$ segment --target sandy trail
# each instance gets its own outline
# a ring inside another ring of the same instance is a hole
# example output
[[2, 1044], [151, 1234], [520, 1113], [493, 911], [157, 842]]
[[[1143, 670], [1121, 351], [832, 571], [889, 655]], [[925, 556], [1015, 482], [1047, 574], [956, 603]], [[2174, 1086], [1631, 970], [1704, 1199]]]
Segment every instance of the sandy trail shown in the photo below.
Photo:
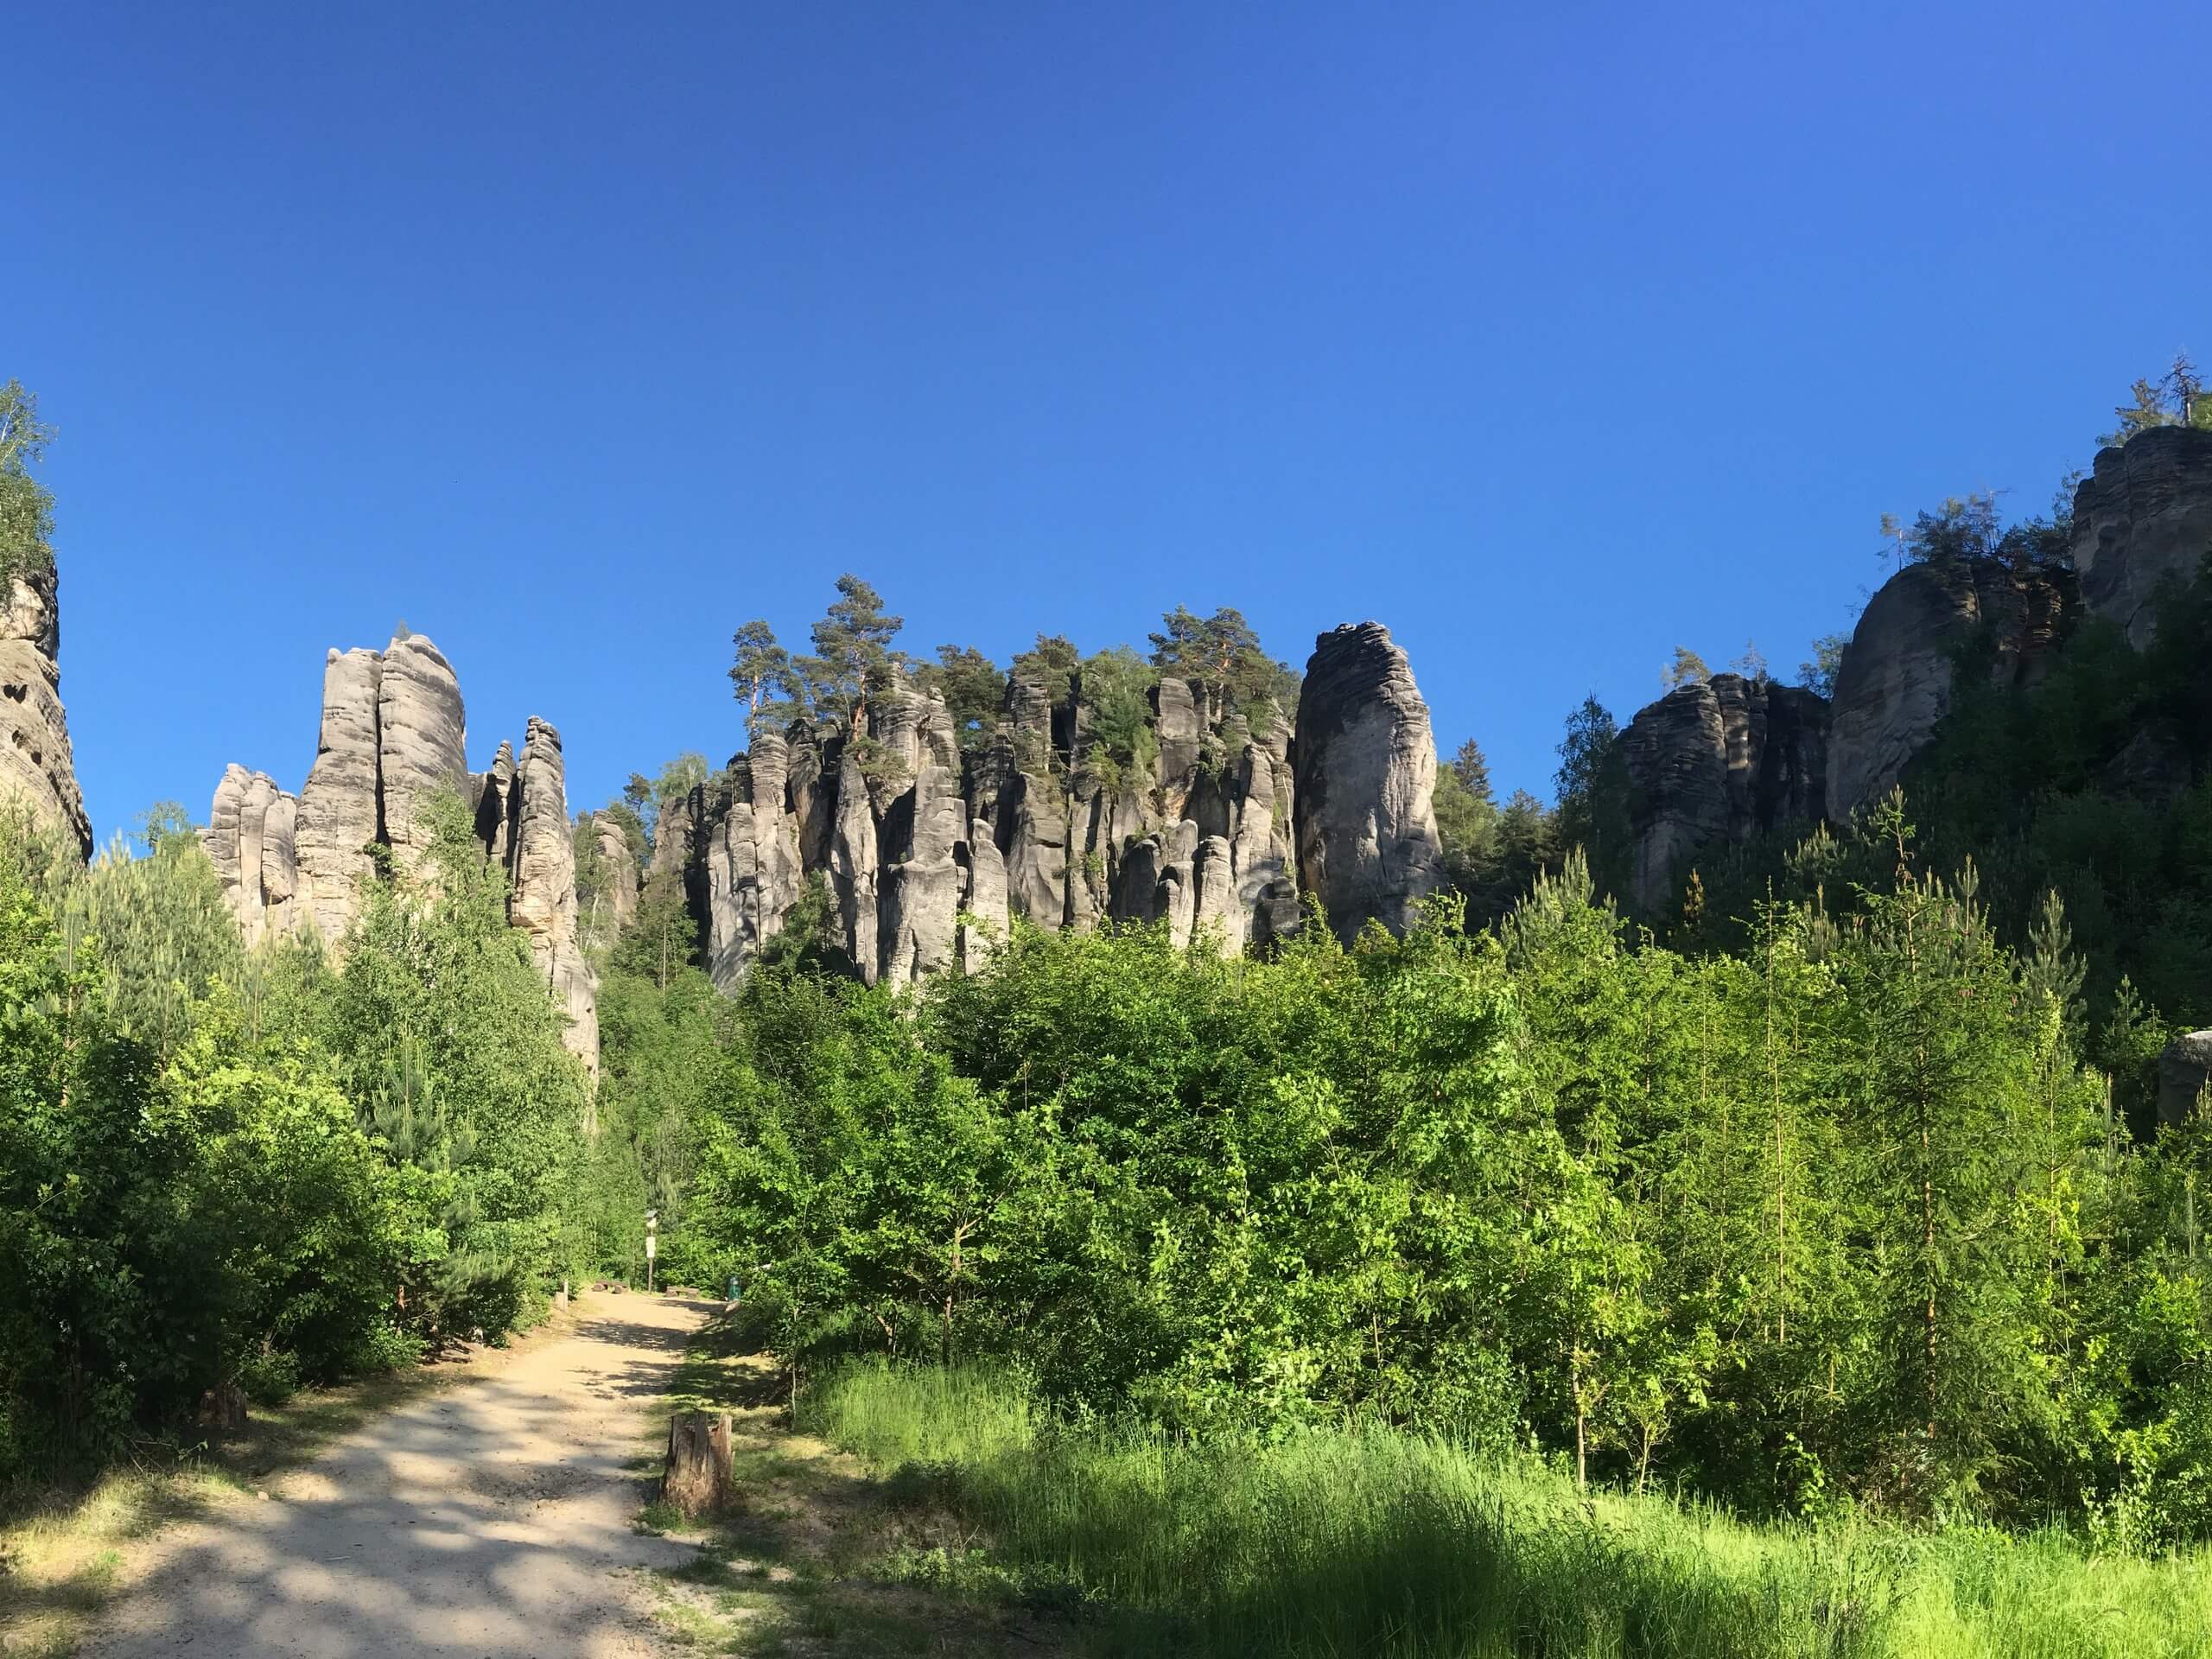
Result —
[[163, 1538], [147, 1577], [116, 1605], [86, 1651], [102, 1659], [184, 1653], [212, 1659], [339, 1659], [467, 1655], [474, 1659], [607, 1659], [657, 1652], [629, 1567], [677, 1564], [691, 1550], [630, 1529], [645, 1489], [633, 1469], [649, 1402], [667, 1390], [706, 1306], [605, 1294], [587, 1300], [570, 1333], [516, 1356], [494, 1375], [440, 1390], [348, 1433], [313, 1462], [271, 1483], [268, 1501], [244, 1500]]

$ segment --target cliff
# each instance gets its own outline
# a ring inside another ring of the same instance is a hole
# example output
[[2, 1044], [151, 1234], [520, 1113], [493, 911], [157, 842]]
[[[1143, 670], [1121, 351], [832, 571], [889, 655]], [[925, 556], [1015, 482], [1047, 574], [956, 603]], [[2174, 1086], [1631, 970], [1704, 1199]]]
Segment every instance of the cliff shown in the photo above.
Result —
[[76, 843], [80, 856], [89, 856], [93, 838], [74, 772], [65, 710], [60, 697], [58, 575], [51, 565], [14, 577], [0, 606], [0, 796], [27, 807], [35, 824], [60, 830]]
[[1830, 711], [1827, 701], [1810, 690], [1724, 672], [1703, 683], [1681, 687], [1638, 712], [1623, 734], [1623, 754], [1630, 786], [1630, 821], [1632, 837], [1630, 899], [1638, 912], [1649, 916], [1667, 906], [1692, 855], [1712, 844], [1739, 844], [1755, 835], [1821, 818], [1827, 802]]
[[800, 728], [762, 734], [711, 783], [661, 811], [648, 878], [683, 884], [715, 983], [733, 988], [783, 931], [810, 878], [822, 877], [835, 912], [834, 942], [864, 979], [899, 986], [987, 962], [1016, 916], [1039, 926], [1089, 929], [1105, 920], [1165, 923], [1173, 941], [1237, 955], [1297, 929], [1301, 874], [1334, 927], [1347, 936], [1371, 917], [1402, 931], [1415, 902], [1438, 885], [1440, 853], [1430, 800], [1436, 760], [1427, 717], [1404, 657], [1376, 624], [1324, 635], [1310, 664], [1294, 725], [1273, 701], [1233, 710], [1216, 690], [1165, 677], [1152, 690], [1148, 762], [1118, 765], [1101, 750], [1079, 676], [1063, 697], [1020, 677], [1009, 684], [997, 730], [963, 754], [942, 700], [906, 686], [878, 697], [866, 709], [861, 742]]
[[2156, 601], [2165, 585], [2193, 582], [2207, 554], [2212, 552], [2212, 431], [2172, 425], [2142, 431], [2121, 447], [2106, 448], [2094, 459], [2092, 474], [2077, 486], [2074, 508], [2072, 555], [2084, 605], [2090, 613], [2113, 619], [2139, 649], [2148, 643], [2156, 631]]

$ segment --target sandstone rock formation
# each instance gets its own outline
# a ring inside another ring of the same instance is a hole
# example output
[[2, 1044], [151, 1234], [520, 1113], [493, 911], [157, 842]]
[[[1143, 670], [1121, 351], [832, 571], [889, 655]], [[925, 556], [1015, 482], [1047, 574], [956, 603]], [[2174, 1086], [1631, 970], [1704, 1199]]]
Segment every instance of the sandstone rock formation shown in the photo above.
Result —
[[592, 815], [591, 832], [600, 868], [593, 899], [600, 912], [594, 918], [596, 938], [610, 940], [629, 926], [638, 913], [641, 880], [628, 836], [612, 814], [602, 812]]
[[1826, 814], [1840, 823], [1861, 806], [1888, 793], [1950, 706], [1955, 661], [1962, 649], [1978, 642], [1986, 651], [1992, 679], [2003, 686], [2032, 683], [2055, 650], [2074, 596], [2065, 572], [2019, 569], [1994, 559], [1965, 559], [1911, 564], [1884, 583], [1862, 613], [1840, 664], [1830, 718]]
[[1442, 849], [1432, 807], [1436, 762], [1429, 718], [1403, 653], [1379, 623], [1344, 626], [1319, 638], [1301, 690], [1296, 733], [1297, 853], [1300, 881], [1317, 896], [1331, 929], [1348, 941], [1370, 917], [1397, 934], [1408, 927], [1415, 904], [1440, 883]]
[[89, 856], [92, 843], [91, 828], [75, 776], [64, 709], [60, 698], [58, 576], [50, 564], [45, 569], [16, 575], [0, 607], [0, 799], [11, 799], [28, 810], [35, 823], [60, 830], [74, 840], [81, 856]]
[[1758, 833], [1819, 819], [1826, 808], [1829, 707], [1815, 691], [1723, 672], [1703, 683], [1682, 686], [1639, 711], [1622, 735], [1622, 752], [1631, 787], [1630, 813], [1632, 843], [1629, 898], [1638, 912], [1651, 915], [1667, 906], [1689, 856], [1710, 844], [1739, 844]]
[[[359, 914], [381, 852], [400, 873], [420, 870], [429, 841], [423, 806], [440, 790], [452, 789], [469, 808], [484, 855], [509, 876], [509, 919], [528, 936], [532, 957], [569, 1022], [563, 1041], [590, 1066], [597, 1066], [595, 983], [581, 947], [575, 873], [559, 733], [546, 721], [530, 720], [520, 760], [504, 741], [485, 773], [467, 771], [464, 705], [453, 668], [428, 638], [397, 637], [385, 651], [328, 652], [317, 755], [296, 800], [266, 775], [232, 765], [217, 787], [205, 842], [248, 944], [305, 928], [336, 952]], [[620, 868], [633, 868], [623, 842]]]
[[2164, 584], [2192, 582], [2212, 545], [2212, 431], [2173, 425], [2152, 429], [2097, 454], [2091, 475], [2077, 486], [2074, 508], [2072, 553], [2083, 603], [2090, 613], [2114, 620], [2139, 649], [2148, 643], [2156, 630], [2156, 602]]
[[290, 931], [296, 924], [296, 902], [299, 891], [296, 838], [298, 801], [268, 776], [233, 764], [227, 768], [215, 792], [206, 842], [222, 881], [224, 893], [248, 945]]
[[[906, 686], [880, 695], [867, 711], [861, 743], [808, 732], [762, 733], [709, 784], [661, 811], [648, 880], [681, 884], [698, 924], [714, 982], [733, 988], [785, 926], [811, 880], [823, 883], [833, 944], [864, 978], [904, 987], [944, 971], [977, 971], [1005, 942], [1013, 922], [1081, 930], [1108, 922], [1164, 923], [1172, 940], [1234, 955], [1293, 933], [1302, 918], [1297, 875], [1302, 844], [1334, 898], [1333, 918], [1352, 931], [1371, 914], [1402, 930], [1414, 902], [1436, 885], [1440, 856], [1429, 799], [1435, 764], [1426, 709], [1388, 632], [1371, 625], [1327, 637], [1316, 658], [1325, 696], [1301, 702], [1299, 738], [1272, 701], [1235, 712], [1219, 690], [1165, 677], [1152, 693], [1156, 760], [1125, 766], [1099, 750], [1080, 678], [1063, 698], [1020, 678], [1009, 684], [998, 728], [963, 755], [941, 700]], [[1303, 823], [1294, 762], [1311, 728], [1325, 821]]]

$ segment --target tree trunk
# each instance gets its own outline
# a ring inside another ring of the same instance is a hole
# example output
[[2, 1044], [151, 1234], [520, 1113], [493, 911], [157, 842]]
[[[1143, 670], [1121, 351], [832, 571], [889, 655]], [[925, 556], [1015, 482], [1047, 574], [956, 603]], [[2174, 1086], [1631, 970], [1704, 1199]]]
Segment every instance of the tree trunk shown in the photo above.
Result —
[[732, 1422], [728, 1414], [679, 1413], [671, 1419], [662, 1498], [688, 1519], [696, 1519], [717, 1509], [733, 1480]]

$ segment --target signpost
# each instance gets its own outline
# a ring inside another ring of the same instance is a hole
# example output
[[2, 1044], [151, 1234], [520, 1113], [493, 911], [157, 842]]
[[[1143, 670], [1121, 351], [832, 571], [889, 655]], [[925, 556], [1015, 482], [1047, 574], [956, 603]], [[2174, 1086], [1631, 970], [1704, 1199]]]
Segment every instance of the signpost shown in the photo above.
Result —
[[646, 1278], [646, 1292], [652, 1294], [657, 1245], [657, 1210], [647, 1210], [645, 1216], [646, 1235], [645, 1240]]

